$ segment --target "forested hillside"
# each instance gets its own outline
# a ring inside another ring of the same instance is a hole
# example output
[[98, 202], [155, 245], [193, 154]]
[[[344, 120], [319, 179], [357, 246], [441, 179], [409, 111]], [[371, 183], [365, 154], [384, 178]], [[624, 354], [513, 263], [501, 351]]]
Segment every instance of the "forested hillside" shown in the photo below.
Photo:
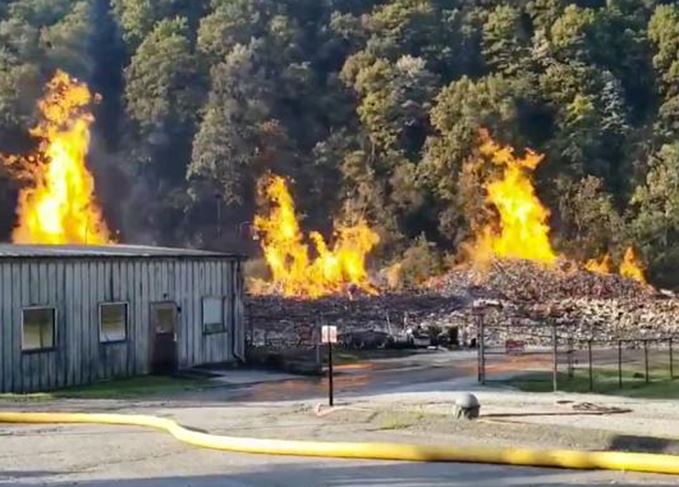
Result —
[[[495, 167], [466, 164], [478, 149], [479, 128], [486, 128], [493, 138], [522, 150], [529, 147], [546, 156], [534, 175], [539, 196], [551, 212], [552, 241], [557, 250], [580, 260], [635, 244], [649, 266], [656, 283], [679, 285], [679, 4], [652, 0], [230, 0], [16, 0], [0, 2], [0, 152], [20, 152], [32, 147], [28, 129], [35, 123], [37, 97], [57, 67], [87, 82], [101, 96], [90, 157], [105, 215], [124, 241], [247, 249], [247, 228], [255, 213], [256, 180], [269, 170], [293, 178], [295, 198], [308, 226], [331, 232], [333, 219], [361, 215], [382, 235], [378, 258], [385, 262], [401, 256], [435, 265], [437, 252], [452, 255], [488, 217], [484, 204], [484, 182]], [[14, 222], [15, 195], [21, 183], [6, 173], [0, 183], [0, 231], [7, 237]]]

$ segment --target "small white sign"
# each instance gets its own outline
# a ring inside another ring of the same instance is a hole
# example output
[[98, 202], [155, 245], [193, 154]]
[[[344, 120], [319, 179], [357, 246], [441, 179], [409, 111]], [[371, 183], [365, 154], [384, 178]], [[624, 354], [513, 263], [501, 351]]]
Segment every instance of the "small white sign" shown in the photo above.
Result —
[[321, 337], [322, 343], [333, 344], [337, 343], [337, 326], [324, 325], [322, 328], [322, 332]]

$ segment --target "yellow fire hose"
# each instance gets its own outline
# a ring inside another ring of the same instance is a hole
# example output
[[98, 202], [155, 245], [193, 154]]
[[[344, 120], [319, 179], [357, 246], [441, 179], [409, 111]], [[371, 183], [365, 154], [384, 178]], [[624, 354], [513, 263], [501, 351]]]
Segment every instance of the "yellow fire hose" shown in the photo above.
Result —
[[458, 446], [437, 446], [395, 443], [359, 442], [335, 442], [245, 438], [215, 435], [194, 431], [183, 427], [173, 420], [147, 415], [67, 413], [5, 412], [0, 412], [0, 423], [47, 424], [97, 424], [147, 427], [165, 431], [181, 442], [200, 447], [233, 452], [278, 455], [432, 462], [459, 462], [566, 468], [571, 469], [595, 469], [618, 470], [652, 473], [679, 474], [679, 456], [656, 454], [600, 451], [594, 452], [567, 450], [540, 450], [517, 448], [474, 448]]

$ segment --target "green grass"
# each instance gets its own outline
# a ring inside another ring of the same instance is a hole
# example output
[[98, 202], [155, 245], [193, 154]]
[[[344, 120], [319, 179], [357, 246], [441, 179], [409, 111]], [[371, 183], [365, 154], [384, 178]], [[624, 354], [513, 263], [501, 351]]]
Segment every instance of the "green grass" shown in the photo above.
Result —
[[199, 379], [178, 378], [166, 376], [142, 376], [104, 382], [80, 387], [68, 388], [46, 393], [18, 394], [0, 394], [0, 400], [41, 402], [56, 399], [139, 399], [149, 397], [170, 395], [184, 391], [203, 387], [207, 384], [207, 380]]
[[[598, 368], [593, 370], [593, 393], [617, 396], [654, 399], [679, 399], [679, 379], [670, 380], [667, 375], [667, 371], [650, 371], [651, 381], [647, 384], [644, 378], [635, 377], [630, 373], [624, 373], [622, 388], [619, 387], [618, 372], [613, 369]], [[504, 383], [525, 392], [552, 392], [552, 374], [548, 372], [527, 373], [513, 378]], [[566, 373], [559, 373], [557, 378], [558, 390], [571, 393], [586, 393], [590, 391], [588, 370], [576, 370], [573, 377], [569, 378]]]
[[6, 393], [2, 393], [0, 396], [0, 403], [5, 402], [19, 403], [24, 402], [28, 402], [32, 403], [37, 402], [44, 402], [53, 400], [54, 396], [50, 393], [32, 393], [28, 394]]

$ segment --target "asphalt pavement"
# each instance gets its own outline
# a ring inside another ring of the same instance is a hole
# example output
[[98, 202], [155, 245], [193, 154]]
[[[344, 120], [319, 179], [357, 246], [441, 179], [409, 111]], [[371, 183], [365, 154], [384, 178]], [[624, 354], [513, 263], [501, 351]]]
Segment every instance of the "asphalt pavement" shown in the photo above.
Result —
[[[245, 455], [199, 449], [178, 442], [165, 434], [137, 428], [97, 426], [52, 426], [0, 425], [0, 485], [107, 487], [122, 486], [138, 487], [287, 486], [293, 487], [324, 486], [408, 487], [414, 486], [550, 486], [595, 485], [635, 486], [640, 485], [679, 485], [675, 477], [596, 471], [573, 471], [472, 464], [387, 462]], [[474, 383], [476, 359], [472, 352], [445, 354], [425, 352], [405, 359], [382, 360], [339, 368], [336, 384], [338, 396], [347, 402], [352, 397], [391, 394], [407, 391], [434, 392], [437, 388]], [[208, 424], [217, 404], [221, 404], [221, 413], [237, 424], [239, 417], [229, 417], [229, 408], [261, 433], [265, 419], [258, 415], [259, 408], [271, 408], [281, 401], [300, 401], [325, 398], [325, 380], [252, 373], [251, 380], [234, 380], [235, 384], [212, 389], [203, 406], [196, 399], [192, 412]], [[298, 425], [275, 419], [275, 410], [267, 420], [279, 435], [284, 430], [293, 436]], [[175, 408], [172, 413], [181, 416], [182, 402], [169, 399], [162, 405]], [[511, 372], [513, 365], [501, 366], [498, 372]], [[124, 412], [124, 404], [116, 404], [115, 409]], [[40, 409], [51, 409], [49, 402]], [[250, 415], [241, 412], [253, 410]]]

